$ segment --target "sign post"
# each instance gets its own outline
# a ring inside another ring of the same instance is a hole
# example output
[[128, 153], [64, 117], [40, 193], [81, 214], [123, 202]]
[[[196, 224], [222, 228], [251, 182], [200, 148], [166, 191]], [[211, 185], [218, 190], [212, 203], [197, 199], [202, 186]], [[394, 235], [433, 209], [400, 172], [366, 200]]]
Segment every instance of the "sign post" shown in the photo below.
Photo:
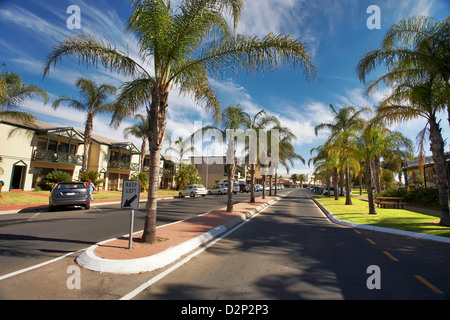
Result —
[[122, 192], [121, 207], [123, 209], [131, 209], [130, 223], [129, 244], [128, 249], [132, 249], [132, 239], [134, 228], [134, 210], [138, 210], [139, 206], [140, 184], [140, 180], [123, 180]]

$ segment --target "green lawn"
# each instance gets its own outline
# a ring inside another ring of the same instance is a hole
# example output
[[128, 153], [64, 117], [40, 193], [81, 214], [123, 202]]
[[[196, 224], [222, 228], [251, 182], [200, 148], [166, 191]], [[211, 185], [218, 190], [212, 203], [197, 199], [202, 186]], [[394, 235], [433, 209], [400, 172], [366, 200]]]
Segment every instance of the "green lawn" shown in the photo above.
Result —
[[314, 197], [338, 219], [342, 221], [388, 228], [397, 229], [446, 237], [450, 237], [450, 227], [442, 227], [438, 225], [440, 218], [437, 216], [425, 213], [419, 213], [407, 210], [399, 209], [387, 209], [377, 208], [377, 215], [368, 215], [368, 202], [356, 198], [352, 198], [353, 206], [345, 206], [345, 197], [340, 197], [338, 201], [334, 201], [334, 197], [318, 196]]
[[[50, 193], [49, 191], [36, 191], [32, 193], [41, 194], [37, 195], [28, 193], [24, 193], [6, 192], [1, 193], [2, 197], [0, 199], [0, 207], [3, 205], [16, 205], [33, 204], [37, 204], [48, 203], [48, 197]], [[94, 200], [115, 199], [120, 199], [122, 194], [121, 191], [106, 191], [102, 190], [100, 191], [95, 191], [93, 195]], [[158, 197], [167, 196], [177, 196], [179, 192], [172, 190], [158, 190]], [[147, 192], [140, 193], [140, 200], [147, 198]]]

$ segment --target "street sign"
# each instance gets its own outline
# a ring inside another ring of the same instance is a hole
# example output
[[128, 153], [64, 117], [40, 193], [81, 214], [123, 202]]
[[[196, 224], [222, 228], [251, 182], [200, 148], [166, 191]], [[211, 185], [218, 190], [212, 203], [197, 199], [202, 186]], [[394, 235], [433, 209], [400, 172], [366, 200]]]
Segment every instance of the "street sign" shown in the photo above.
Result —
[[124, 209], [138, 210], [139, 206], [140, 183], [140, 181], [138, 180], [124, 180], [123, 183], [122, 189], [122, 193], [121, 208]]

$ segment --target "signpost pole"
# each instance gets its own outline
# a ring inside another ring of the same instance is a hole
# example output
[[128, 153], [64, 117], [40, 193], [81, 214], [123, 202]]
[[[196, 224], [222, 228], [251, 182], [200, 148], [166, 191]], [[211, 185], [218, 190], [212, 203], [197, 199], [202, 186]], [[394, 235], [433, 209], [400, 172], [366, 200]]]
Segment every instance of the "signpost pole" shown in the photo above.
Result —
[[122, 209], [131, 209], [130, 219], [130, 223], [129, 242], [128, 249], [132, 248], [133, 239], [134, 223], [134, 211], [139, 209], [139, 204], [140, 184], [139, 180], [125, 180], [123, 183], [122, 195], [121, 206]]
[[134, 222], [134, 210], [131, 210], [130, 223], [130, 227], [129, 242], [128, 249], [130, 249], [132, 248], [133, 240]]

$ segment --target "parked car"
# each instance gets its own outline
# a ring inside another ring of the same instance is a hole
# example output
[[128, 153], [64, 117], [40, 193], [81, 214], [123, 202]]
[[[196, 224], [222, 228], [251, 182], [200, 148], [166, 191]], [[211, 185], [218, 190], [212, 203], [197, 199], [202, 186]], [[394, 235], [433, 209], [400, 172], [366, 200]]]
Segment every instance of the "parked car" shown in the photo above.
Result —
[[184, 187], [179, 193], [179, 198], [184, 197], [188, 195], [191, 197], [195, 197], [196, 195], [200, 195], [204, 197], [206, 196], [207, 192], [206, 188], [202, 185], [198, 184], [192, 184], [194, 185], [189, 185]]
[[245, 192], [247, 193], [251, 191], [251, 186], [248, 184], [239, 184], [239, 189], [241, 193]]
[[256, 184], [254, 187], [254, 191], [258, 192], [261, 191], [262, 191], [262, 186], [260, 184]]
[[225, 185], [216, 185], [208, 191], [208, 194], [217, 194], [219, 195], [226, 194], [228, 189]]
[[90, 196], [88, 187], [86, 183], [82, 182], [60, 182], [55, 185], [50, 194], [49, 199], [49, 211], [55, 210], [55, 207], [70, 206], [83, 206], [86, 210], [90, 208]]
[[[233, 185], [233, 193], [236, 194], [238, 193], [240, 189], [239, 188], [239, 184], [236, 182], [234, 182]], [[227, 183], [222, 184], [227, 187]]]
[[[339, 195], [341, 196], [345, 196], [346, 194], [346, 192], [344, 188], [342, 188]], [[328, 195], [328, 191], [326, 186], [324, 189], [323, 187], [322, 195]], [[334, 195], [334, 187], [330, 187], [330, 195]], [[352, 195], [351, 191], [350, 194], [351, 195]]]

